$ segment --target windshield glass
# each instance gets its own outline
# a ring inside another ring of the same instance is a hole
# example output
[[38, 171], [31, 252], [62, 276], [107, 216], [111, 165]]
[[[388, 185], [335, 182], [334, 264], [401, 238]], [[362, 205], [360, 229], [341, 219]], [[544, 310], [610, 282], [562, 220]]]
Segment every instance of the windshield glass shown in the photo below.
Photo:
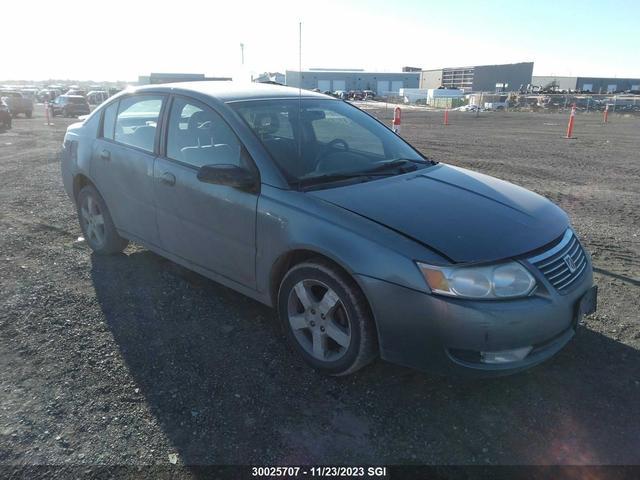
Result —
[[365, 113], [347, 103], [337, 100], [313, 99], [277, 99], [231, 103], [233, 107], [256, 134], [275, 161], [286, 174], [290, 181], [297, 182], [322, 177], [346, 175], [378, 171], [388, 162], [396, 164], [399, 159], [424, 163], [425, 159], [398, 136]]

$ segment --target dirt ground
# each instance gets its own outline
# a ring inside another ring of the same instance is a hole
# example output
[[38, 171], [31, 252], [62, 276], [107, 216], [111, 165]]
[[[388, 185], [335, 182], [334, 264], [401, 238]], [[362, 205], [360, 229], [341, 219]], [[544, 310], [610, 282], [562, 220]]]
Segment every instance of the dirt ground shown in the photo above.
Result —
[[[603, 126], [600, 115], [577, 115], [574, 140], [563, 139], [567, 115], [516, 113], [451, 113], [449, 126], [443, 126], [441, 112], [404, 111], [401, 134], [432, 158], [515, 182], [550, 198], [570, 213], [575, 228], [593, 255], [599, 292], [599, 311], [587, 319], [565, 350], [539, 368], [507, 378], [469, 381], [441, 378], [380, 362], [349, 378], [324, 378], [302, 364], [285, 345], [272, 310], [134, 245], [122, 255], [108, 258], [94, 257], [82, 241], [73, 206], [63, 191], [56, 153], [70, 120], [56, 118], [54, 127], [45, 127], [41, 108], [31, 120], [16, 118], [13, 129], [0, 134], [0, 464], [169, 464], [169, 456], [176, 453], [178, 464], [290, 464], [294, 463], [423, 464], [640, 464], [640, 118], [611, 116], [611, 123]], [[372, 112], [390, 122], [391, 110], [379, 109]]]

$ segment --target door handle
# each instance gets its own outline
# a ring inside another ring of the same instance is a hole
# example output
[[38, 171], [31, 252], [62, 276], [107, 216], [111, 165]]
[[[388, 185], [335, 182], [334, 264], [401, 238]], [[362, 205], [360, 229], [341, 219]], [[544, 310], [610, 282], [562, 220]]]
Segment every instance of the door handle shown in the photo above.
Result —
[[109, 151], [105, 149], [100, 153], [100, 158], [103, 160], [110, 160], [110, 151]]
[[164, 172], [160, 178], [161, 183], [166, 185], [171, 186], [175, 185], [176, 181], [176, 177], [172, 174], [168, 172]]

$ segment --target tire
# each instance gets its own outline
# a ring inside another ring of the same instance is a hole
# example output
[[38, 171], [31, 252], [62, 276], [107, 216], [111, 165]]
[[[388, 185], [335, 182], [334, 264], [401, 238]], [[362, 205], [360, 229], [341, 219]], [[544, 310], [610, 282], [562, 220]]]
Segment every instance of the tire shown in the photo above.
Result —
[[[323, 258], [315, 258], [296, 265], [290, 269], [282, 280], [278, 294], [278, 315], [288, 342], [310, 366], [324, 374], [339, 376], [351, 374], [369, 364], [379, 354], [375, 326], [367, 300], [354, 281], [338, 268]], [[331, 309], [326, 308], [333, 305]]]
[[128, 244], [127, 240], [122, 238], [117, 232], [105, 202], [95, 187], [91, 185], [87, 185], [81, 189], [77, 197], [77, 208], [78, 218], [83, 235], [89, 246], [97, 255], [108, 255], [122, 252]]
[[27, 119], [28, 117], [29, 119], [32, 118], [32, 111], [27, 111], [25, 114]]
[[65, 118], [67, 118], [69, 115], [67, 110], [66, 108], [62, 110], [62, 116]]

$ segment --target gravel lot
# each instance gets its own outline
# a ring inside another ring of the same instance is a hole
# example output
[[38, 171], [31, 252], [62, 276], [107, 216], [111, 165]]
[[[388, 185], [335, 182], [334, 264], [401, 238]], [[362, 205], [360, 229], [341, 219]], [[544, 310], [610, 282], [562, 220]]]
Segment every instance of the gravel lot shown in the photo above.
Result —
[[[432, 158], [497, 176], [543, 194], [571, 213], [575, 227], [593, 255], [599, 292], [599, 312], [588, 318], [568, 347], [545, 365], [510, 378], [472, 381], [441, 378], [380, 362], [349, 378], [324, 378], [303, 365], [285, 345], [272, 310], [134, 245], [119, 257], [94, 257], [82, 241], [73, 206], [63, 191], [56, 153], [70, 120], [55, 118], [55, 126], [45, 127], [41, 106], [32, 120], [14, 119], [14, 129], [0, 134], [0, 464], [169, 464], [174, 453], [178, 464], [247, 464], [334, 463], [385, 464], [640, 464], [640, 118], [612, 115], [610, 124], [602, 125], [600, 115], [577, 115], [574, 140], [563, 139], [567, 115], [516, 113], [451, 113], [449, 127], [442, 126], [442, 113], [405, 110], [401, 134]], [[392, 110], [371, 110], [390, 123]]]

